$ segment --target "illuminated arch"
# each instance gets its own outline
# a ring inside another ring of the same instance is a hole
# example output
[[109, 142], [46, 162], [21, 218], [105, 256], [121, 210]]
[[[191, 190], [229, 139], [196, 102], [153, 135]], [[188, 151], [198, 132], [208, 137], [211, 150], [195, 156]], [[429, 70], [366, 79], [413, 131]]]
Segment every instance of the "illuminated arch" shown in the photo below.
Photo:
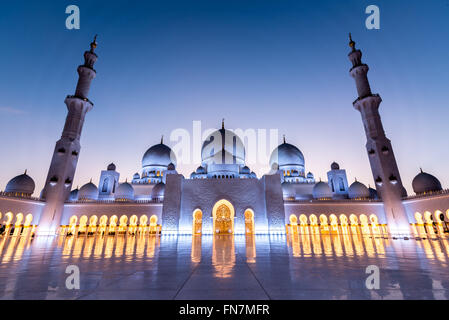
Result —
[[118, 229], [119, 233], [125, 233], [127, 229], [128, 223], [128, 219], [127, 215], [122, 215], [119, 220], [119, 227]]
[[86, 228], [88, 220], [88, 217], [86, 215], [82, 215], [84, 216], [81, 216], [79, 222], [78, 233], [82, 233], [86, 232]]
[[422, 214], [420, 212], [416, 212], [414, 216], [415, 218], [416, 223], [420, 225], [423, 225], [424, 223]]
[[201, 210], [199, 209], [195, 209], [193, 212], [192, 217], [193, 221], [192, 222], [192, 234], [197, 234], [197, 235], [202, 233], [202, 217], [203, 215]]
[[426, 224], [432, 224], [433, 222], [433, 218], [431, 212], [427, 211], [424, 214], [424, 219]]
[[254, 232], [254, 212], [252, 209], [248, 208], [249, 209], [246, 209], [244, 213], [245, 221], [245, 233], [248, 234], [253, 234]]
[[99, 223], [100, 226], [105, 226], [107, 225], [108, 217], [106, 215], [102, 215], [100, 218]]
[[115, 215], [114, 215], [110, 217], [109, 222], [109, 226], [108, 233], [111, 234], [115, 234], [118, 221], [118, 217]]
[[138, 219], [137, 215], [132, 215], [130, 218], [130, 223], [129, 221], [130, 226], [137, 226]]
[[293, 214], [291, 214], [289, 218], [290, 225], [295, 226], [293, 225], [297, 225], [297, 216]]
[[153, 234], [157, 233], [158, 229], [157, 231], [158, 227], [157, 225], [158, 217], [156, 215], [152, 215], [150, 218], [150, 233], [155, 233]]
[[[234, 231], [234, 221], [235, 211], [233, 205], [227, 200], [223, 199], [216, 202], [214, 206], [212, 211], [213, 217], [213, 232], [215, 233], [228, 234], [232, 234]], [[219, 214], [217, 217], [217, 213]]]
[[443, 216], [443, 220], [440, 219], [440, 215], [443, 214], [442, 211], [438, 210], [436, 210], [434, 214], [435, 218], [435, 220], [439, 223], [445, 222], [444, 221], [444, 214]]
[[351, 223], [351, 225], [358, 225], [358, 218], [355, 214], [351, 214], [349, 218]]
[[303, 215], [300, 215], [299, 220], [300, 220], [300, 224], [303, 226], [306, 226], [308, 223], [308, 219], [306, 215], [305, 214], [301, 214]]
[[13, 220], [14, 216], [12, 212], [8, 212], [5, 214], [5, 218], [6, 220], [4, 221], [4, 225], [9, 226], [11, 225]]
[[340, 221], [340, 224], [343, 226], [347, 226], [348, 224], [348, 219], [346, 215], [345, 214], [341, 214], [339, 217]]
[[25, 221], [24, 226], [27, 227], [31, 225], [33, 219], [33, 215], [31, 214], [27, 214], [25, 218]]
[[142, 215], [140, 218], [139, 222], [139, 226], [141, 226], [146, 227], [148, 220], [148, 219], [147, 215]]
[[18, 213], [16, 216], [15, 228], [16, 227], [17, 227], [21, 226], [23, 221], [24, 217], [22, 213]]
[[318, 224], [318, 219], [316, 215], [314, 214], [313, 214], [309, 216], [309, 220], [311, 225], [313, 226], [317, 226]]
[[361, 214], [359, 218], [360, 218], [360, 222], [362, 226], [365, 226], [369, 224], [369, 222], [368, 218], [365, 214]]
[[89, 226], [96, 226], [97, 224], [98, 217], [96, 215], [92, 215], [89, 220]]
[[369, 217], [369, 221], [370, 221], [372, 225], [376, 225], [376, 227], [379, 223], [377, 215], [373, 214], [372, 213]]
[[331, 214], [329, 217], [329, 218], [331, 225], [337, 225], [338, 223], [338, 219], [336, 215], [335, 214]]
[[320, 224], [324, 225], [327, 225], [328, 219], [326, 215], [322, 214], [319, 216]]

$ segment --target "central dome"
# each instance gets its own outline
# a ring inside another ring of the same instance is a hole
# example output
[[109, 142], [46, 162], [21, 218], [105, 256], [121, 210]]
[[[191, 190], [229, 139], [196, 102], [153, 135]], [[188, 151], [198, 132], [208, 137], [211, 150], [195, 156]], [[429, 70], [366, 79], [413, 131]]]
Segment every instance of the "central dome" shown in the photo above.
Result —
[[155, 166], [163, 166], [168, 167], [169, 164], [172, 163], [176, 164], [176, 158], [172, 150], [166, 144], [160, 143], [149, 148], [145, 153], [142, 159], [142, 167]]
[[245, 148], [243, 142], [234, 132], [223, 128], [214, 132], [207, 137], [203, 143], [201, 153], [202, 163], [206, 165], [213, 164], [239, 164], [243, 165], [245, 160]]
[[272, 166], [277, 163], [280, 168], [284, 166], [304, 166], [305, 163], [303, 154], [296, 146], [284, 142], [284, 143], [280, 145], [275, 149], [273, 151], [270, 158], [270, 167], [274, 167]]

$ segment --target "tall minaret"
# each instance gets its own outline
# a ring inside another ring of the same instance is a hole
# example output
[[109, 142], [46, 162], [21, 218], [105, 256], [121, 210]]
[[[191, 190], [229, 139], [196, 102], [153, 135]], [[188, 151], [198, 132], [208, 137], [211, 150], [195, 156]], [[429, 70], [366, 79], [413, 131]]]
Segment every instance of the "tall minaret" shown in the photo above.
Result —
[[351, 34], [349, 34], [350, 41], [349, 45], [352, 50], [349, 54], [349, 58], [353, 66], [350, 71], [350, 75], [355, 79], [358, 94], [358, 98], [353, 104], [354, 108], [360, 111], [365, 130], [367, 141], [366, 146], [373, 176], [378, 193], [384, 203], [384, 208], [388, 222], [390, 233], [395, 234], [410, 234], [410, 227], [406, 212], [401, 200], [403, 196], [407, 195], [402, 183], [390, 140], [386, 137], [379, 113], [378, 108], [383, 99], [377, 94], [372, 94], [367, 75], [369, 69], [368, 65], [362, 63], [362, 51], [355, 49], [355, 43], [352, 39]]
[[70, 95], [66, 97], [65, 102], [67, 106], [68, 112], [61, 138], [56, 144], [42, 196], [46, 203], [41, 214], [38, 230], [38, 235], [54, 235], [60, 224], [65, 201], [70, 193], [80, 151], [80, 138], [85, 116], [87, 112], [93, 108], [93, 103], [87, 99], [92, 80], [96, 77], [96, 72], [93, 67], [97, 59], [97, 56], [94, 51], [97, 45], [96, 36], [90, 46], [90, 50], [84, 53], [85, 64], [79, 66], [77, 70], [79, 75], [79, 79], [76, 88], [75, 95]]

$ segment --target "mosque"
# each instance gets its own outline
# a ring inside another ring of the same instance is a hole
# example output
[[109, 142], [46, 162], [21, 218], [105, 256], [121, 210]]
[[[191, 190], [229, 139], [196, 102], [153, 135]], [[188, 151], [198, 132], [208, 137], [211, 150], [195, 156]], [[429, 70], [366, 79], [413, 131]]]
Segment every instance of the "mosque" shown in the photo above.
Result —
[[371, 92], [367, 75], [369, 67], [362, 62], [362, 52], [355, 47], [355, 43], [350, 36], [350, 74], [355, 80], [358, 96], [352, 106], [361, 113], [367, 140], [366, 148], [372, 172], [375, 190], [358, 181], [348, 182], [345, 169], [333, 161], [327, 174], [327, 181], [317, 181], [312, 173], [307, 171], [304, 155], [297, 147], [285, 141], [272, 151], [270, 162], [271, 171], [259, 178], [245, 163], [245, 145], [239, 137], [224, 125], [205, 139], [201, 151], [201, 164], [188, 178], [176, 171], [176, 156], [163, 141], [149, 148], [143, 155], [141, 168], [132, 178], [122, 177], [114, 164], [110, 164], [100, 173], [98, 182], [90, 181], [77, 190], [72, 185], [80, 152], [80, 137], [86, 114], [94, 107], [88, 96], [91, 84], [96, 74], [94, 65], [98, 57], [95, 51], [97, 46], [96, 37], [84, 55], [84, 64], [78, 67], [79, 80], [74, 94], [65, 98], [68, 112], [61, 138], [56, 143], [45, 185], [38, 199], [34, 197], [35, 183], [26, 172], [11, 179], [0, 194], [0, 220], [2, 227], [16, 235], [28, 232], [45, 235], [140, 233], [147, 234], [281, 234], [295, 231], [300, 226], [323, 233], [354, 231], [363, 228], [390, 236], [410, 237], [421, 229], [428, 233], [443, 235], [447, 230], [446, 223], [449, 219], [449, 190], [443, 190], [438, 178], [422, 171], [412, 180], [414, 195], [406, 195], [391, 144], [384, 131], [379, 111], [381, 97]]

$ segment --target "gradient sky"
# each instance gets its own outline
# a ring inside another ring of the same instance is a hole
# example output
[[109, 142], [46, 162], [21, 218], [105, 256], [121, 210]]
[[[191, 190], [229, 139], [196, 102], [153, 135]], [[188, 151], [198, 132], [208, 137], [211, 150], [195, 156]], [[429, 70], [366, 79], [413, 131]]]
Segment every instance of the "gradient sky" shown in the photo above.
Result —
[[[405, 187], [411, 193], [411, 181], [421, 168], [437, 176], [445, 187], [449, 187], [449, 173], [447, 169], [449, 126], [448, 90], [449, 76], [449, 0], [417, 1], [413, 0], [363, 1], [359, 0], [277, 1], [216, 0], [200, 1], [18, 1], [0, 4], [0, 37], [2, 41], [0, 83], [0, 190], [4, 189], [8, 180], [26, 169], [36, 182], [36, 195], [42, 189], [55, 145], [61, 134], [67, 110], [63, 101], [66, 95], [74, 93], [77, 80], [76, 67], [83, 62], [82, 54], [88, 47], [94, 34], [98, 33], [98, 49], [97, 76], [92, 85], [90, 98], [96, 105], [87, 115], [81, 141], [81, 153], [73, 186], [85, 184], [91, 177], [97, 185], [101, 170], [113, 161], [123, 180], [141, 169], [141, 158], [148, 147], [159, 142], [163, 133], [167, 138], [176, 127], [192, 130], [192, 120], [201, 120], [204, 128], [219, 127], [222, 117], [226, 118], [226, 128], [277, 129], [304, 152], [307, 170], [324, 179], [332, 161], [337, 161], [347, 172], [349, 182], [357, 180], [374, 185], [365, 148], [366, 140], [360, 115], [351, 105], [356, 95], [355, 83], [349, 75], [348, 32], [352, 32], [357, 45], [364, 53], [364, 62], [370, 66], [369, 77], [373, 91], [380, 94], [383, 100], [380, 110], [387, 136], [391, 139]], [[65, 29], [65, 7], [71, 4], [79, 5], [81, 12], [81, 30]], [[379, 5], [381, 12], [381, 30], [367, 30], [365, 8], [371, 4]], [[177, 167], [186, 177], [199, 163]], [[254, 168], [259, 176], [266, 172], [261, 168]]]

